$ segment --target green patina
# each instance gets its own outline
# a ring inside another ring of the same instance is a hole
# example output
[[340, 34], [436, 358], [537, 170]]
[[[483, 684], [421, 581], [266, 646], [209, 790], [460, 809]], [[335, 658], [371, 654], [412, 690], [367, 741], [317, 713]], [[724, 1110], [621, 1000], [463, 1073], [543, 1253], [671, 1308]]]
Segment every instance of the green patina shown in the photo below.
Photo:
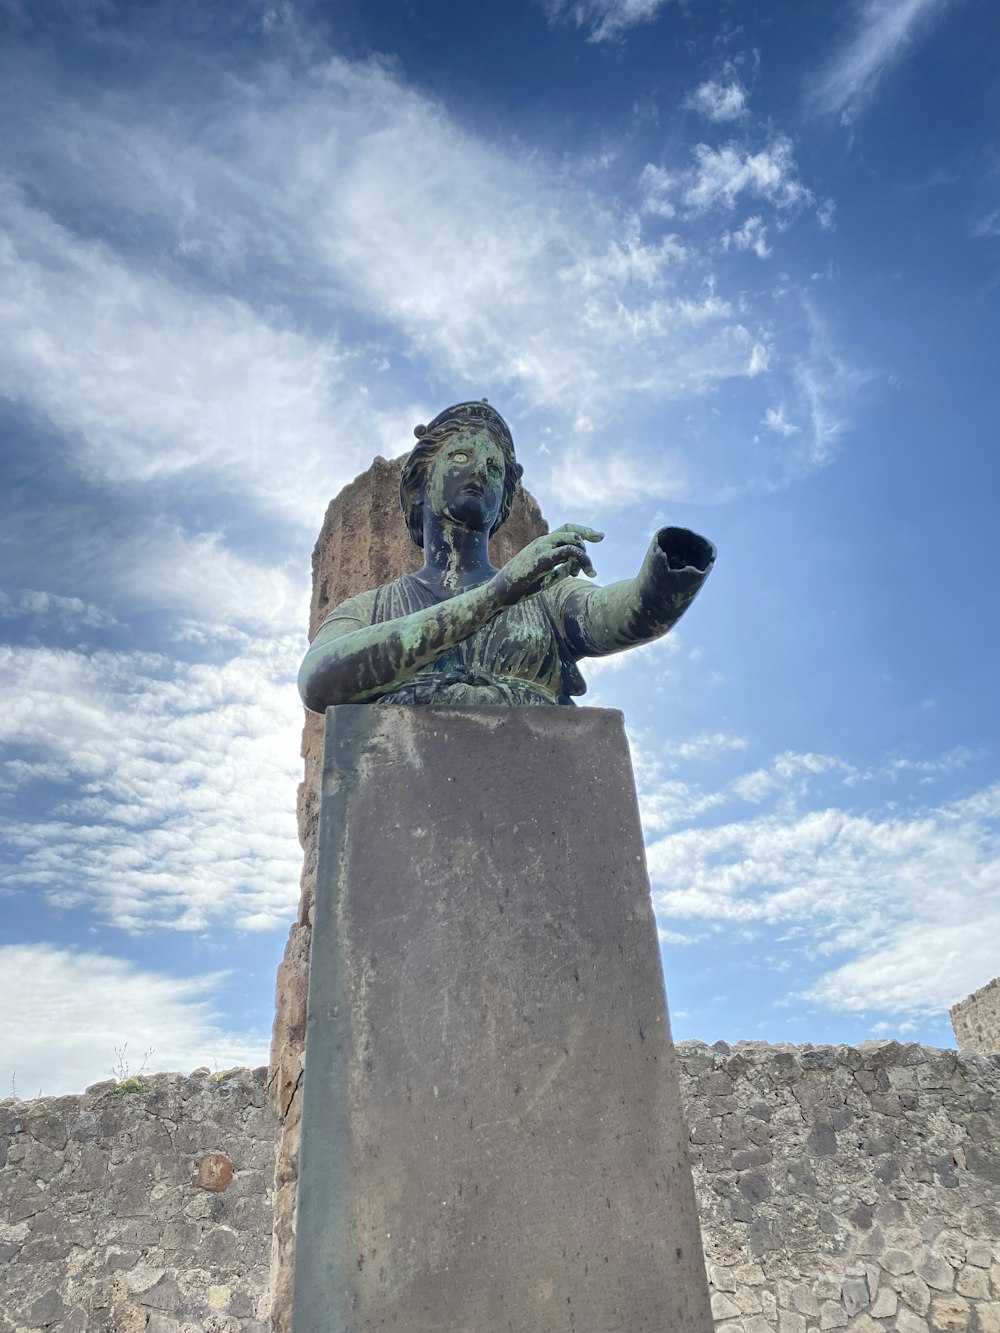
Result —
[[661, 636], [681, 617], [710, 571], [716, 554], [710, 542], [685, 529], [665, 528], [656, 533], [637, 576], [602, 588], [589, 582], [595, 573], [586, 544], [601, 541], [604, 535], [581, 524], [568, 524], [531, 542], [499, 570], [491, 564], [488, 539], [508, 515], [520, 474], [507, 424], [485, 401], [450, 407], [427, 427], [417, 427], [418, 443], [403, 469], [400, 498], [411, 536], [425, 550], [422, 570], [346, 601], [328, 616], [307, 652], [299, 677], [303, 700], [314, 712], [341, 703], [485, 705], [498, 704], [569, 704], [587, 688], [576, 664], [583, 658], [614, 653]]

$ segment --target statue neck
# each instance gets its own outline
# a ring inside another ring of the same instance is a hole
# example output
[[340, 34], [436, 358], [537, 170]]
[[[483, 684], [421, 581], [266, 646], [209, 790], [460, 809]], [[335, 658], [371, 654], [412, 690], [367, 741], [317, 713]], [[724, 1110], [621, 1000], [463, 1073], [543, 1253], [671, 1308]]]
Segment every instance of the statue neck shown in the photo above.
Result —
[[425, 512], [424, 521], [424, 565], [419, 574], [424, 580], [457, 591], [478, 585], [488, 580], [496, 571], [490, 559], [488, 549], [489, 533], [473, 530], [467, 527]]

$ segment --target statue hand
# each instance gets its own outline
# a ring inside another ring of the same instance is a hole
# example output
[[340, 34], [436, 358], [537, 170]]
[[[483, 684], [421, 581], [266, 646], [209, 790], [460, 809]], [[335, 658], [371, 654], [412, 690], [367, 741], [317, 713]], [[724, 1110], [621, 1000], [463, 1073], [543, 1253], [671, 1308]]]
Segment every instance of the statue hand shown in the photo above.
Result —
[[570, 523], [531, 542], [495, 574], [491, 582], [502, 606], [508, 607], [533, 596], [563, 579], [582, 572], [593, 578], [596, 573], [584, 543], [602, 541], [604, 534], [582, 525]]

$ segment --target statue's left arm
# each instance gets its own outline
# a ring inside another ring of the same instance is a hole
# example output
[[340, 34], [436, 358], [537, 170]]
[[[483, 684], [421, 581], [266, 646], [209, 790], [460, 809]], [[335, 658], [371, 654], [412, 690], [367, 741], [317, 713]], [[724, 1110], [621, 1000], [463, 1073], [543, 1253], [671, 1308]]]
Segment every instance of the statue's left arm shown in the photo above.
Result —
[[656, 639], [667, 632], [687, 609], [712, 569], [716, 553], [713, 543], [686, 529], [667, 527], [657, 531], [636, 577], [602, 587], [589, 586], [581, 579], [569, 579], [559, 587], [560, 616], [569, 648], [576, 658], [606, 655]]

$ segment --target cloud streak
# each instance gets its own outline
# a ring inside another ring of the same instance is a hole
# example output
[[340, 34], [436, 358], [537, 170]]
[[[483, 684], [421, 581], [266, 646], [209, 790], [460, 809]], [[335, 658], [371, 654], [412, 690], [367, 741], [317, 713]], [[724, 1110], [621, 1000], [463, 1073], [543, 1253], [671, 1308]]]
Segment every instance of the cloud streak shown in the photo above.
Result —
[[895, 63], [942, 18], [952, 0], [860, 0], [857, 11], [857, 27], [853, 36], [816, 78], [810, 93], [811, 102], [820, 112], [839, 113], [845, 122], [852, 121], [872, 98], [883, 75]]
[[588, 42], [597, 43], [618, 40], [633, 27], [654, 21], [671, 0], [541, 0], [551, 23], [567, 19], [588, 32]]

